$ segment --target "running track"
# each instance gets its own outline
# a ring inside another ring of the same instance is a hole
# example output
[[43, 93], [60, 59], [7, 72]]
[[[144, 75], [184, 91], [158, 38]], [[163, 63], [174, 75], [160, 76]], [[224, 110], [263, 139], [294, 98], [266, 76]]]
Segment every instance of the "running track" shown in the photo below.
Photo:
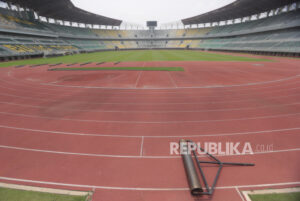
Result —
[[[181, 158], [169, 154], [169, 142], [177, 142], [182, 138], [203, 142], [251, 142], [256, 154], [243, 156], [220, 156], [223, 161], [256, 163], [256, 167], [239, 168], [235, 167], [225, 168], [219, 181], [216, 194], [208, 200], [219, 201], [243, 201], [240, 191], [262, 188], [300, 186], [300, 167], [300, 59], [271, 58], [277, 62], [150, 62], [122, 63], [117, 66], [176, 66], [185, 68], [185, 72], [113, 72], [109, 71], [97, 72], [47, 72], [48, 67], [0, 68], [0, 181], [2, 182], [70, 189], [95, 190], [93, 201], [138, 201], [142, 200], [149, 201], [160, 200], [171, 201], [194, 200], [189, 191]], [[260, 149], [261, 145], [273, 145], [273, 152], [266, 152]], [[217, 169], [211, 167], [205, 169], [211, 180]], [[101, 66], [115, 66], [109, 63]]]

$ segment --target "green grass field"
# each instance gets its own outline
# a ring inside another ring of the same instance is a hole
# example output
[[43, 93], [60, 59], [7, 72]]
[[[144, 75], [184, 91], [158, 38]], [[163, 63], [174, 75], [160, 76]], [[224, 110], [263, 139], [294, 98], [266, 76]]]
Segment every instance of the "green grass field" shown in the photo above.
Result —
[[57, 68], [47, 70], [49, 71], [97, 71], [110, 70], [127, 71], [184, 71], [184, 69], [180, 67], [88, 67], [84, 68]]
[[300, 199], [300, 192], [298, 193], [290, 193], [278, 194], [274, 194], [256, 195], [249, 195], [252, 201], [299, 201]]
[[88, 198], [85, 196], [78, 196], [62, 195], [46, 193], [19, 190], [3, 188], [0, 188], [0, 201], [84, 201]]
[[141, 61], [247, 61], [258, 61], [256, 62], [265, 61], [271, 61], [264, 59], [251, 58], [244, 56], [235, 56], [218, 53], [205, 52], [184, 50], [138, 50], [136, 51], [112, 51], [91, 53], [57, 57], [33, 59], [29, 60], [15, 61], [10, 62], [0, 63], [0, 67], [5, 67], [23, 65], [49, 64], [62, 63], [69, 64], [74, 63], [97, 62], [112, 62]]

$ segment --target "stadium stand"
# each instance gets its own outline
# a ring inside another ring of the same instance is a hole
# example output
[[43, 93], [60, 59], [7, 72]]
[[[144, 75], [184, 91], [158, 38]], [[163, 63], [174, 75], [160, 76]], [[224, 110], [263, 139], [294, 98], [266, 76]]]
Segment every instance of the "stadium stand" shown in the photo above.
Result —
[[217, 36], [222, 36], [237, 35], [253, 33], [268, 31], [283, 29], [291, 28], [300, 26], [300, 13], [298, 9], [297, 11], [293, 11], [268, 18], [265, 18], [248, 22], [231, 25], [225, 26], [214, 27], [207, 35], [216, 37]]
[[263, 33], [252, 35], [239, 36], [235, 37], [231, 37], [220, 39], [208, 39], [204, 40], [198, 44], [198, 47], [205, 49], [226, 50], [254, 51], [263, 51], [294, 52], [300, 52], [300, 29], [293, 29], [291, 30], [287, 30], [272, 32]]
[[75, 36], [88, 37], [92, 37], [97, 36], [96, 34], [92, 32], [93, 31], [87, 28], [83, 28], [67, 26], [52, 24], [48, 23], [44, 23], [45, 26], [49, 28], [49, 29], [57, 34], [57, 35], [62, 36]]
[[[219, 21], [225, 21], [229, 19], [240, 18], [240, 22], [232, 24], [223, 23], [216, 26], [197, 28], [154, 30], [130, 30], [108, 29], [94, 29], [87, 25], [86, 28], [60, 24], [56, 21], [51, 23], [33, 17], [33, 11], [19, 11], [6, 8], [0, 8], [0, 60], [27, 58], [26, 57], [59, 55], [86, 52], [122, 49], [138, 49], [175, 48], [182, 49], [187, 48], [192, 49], [230, 51], [261, 53], [299, 55], [300, 53], [300, 16], [299, 3], [292, 9], [283, 9], [279, 7], [290, 3], [289, 8], [296, 1], [290, 0], [286, 1], [278, 0], [274, 0], [272, 4], [264, 0], [258, 3], [262, 5], [263, 10], [255, 10], [249, 0], [237, 0], [235, 3], [205, 14], [181, 21], [187, 25], [210, 22]], [[16, 3], [27, 8], [31, 8], [49, 18], [61, 20], [76, 20], [77, 23], [84, 23], [93, 24], [94, 20], [90, 18], [95, 17], [104, 25], [120, 25], [121, 21], [92, 14], [89, 17], [86, 12], [79, 12], [77, 8], [68, 0], [62, 0], [59, 4], [51, 5], [55, 11], [58, 7], [70, 15], [62, 15], [58, 12], [47, 13], [41, 5], [45, 0], [42, 0], [39, 4], [35, 1], [7, 0], [7, 2]], [[258, 15], [255, 19], [245, 18], [254, 14], [259, 14], [261, 12], [268, 12], [264, 18]], [[247, 4], [248, 8], [241, 11], [237, 11], [231, 8], [239, 9]]]

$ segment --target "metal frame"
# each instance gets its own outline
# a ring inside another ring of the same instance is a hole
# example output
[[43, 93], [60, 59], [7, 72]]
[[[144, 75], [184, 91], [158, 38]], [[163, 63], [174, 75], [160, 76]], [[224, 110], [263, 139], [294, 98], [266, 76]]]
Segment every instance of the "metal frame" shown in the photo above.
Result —
[[[199, 180], [198, 175], [195, 170], [194, 163], [192, 157], [192, 155], [188, 154], [184, 154], [182, 155], [186, 172], [190, 186], [191, 192], [192, 195], [196, 196], [207, 195], [211, 196], [214, 192], [222, 170], [224, 166], [255, 166], [255, 164], [251, 163], [235, 163], [223, 162], [203, 149], [201, 148], [199, 149], [214, 161], [200, 161], [199, 158], [194, 150], [192, 150], [193, 156], [194, 157], [201, 177], [205, 186], [205, 189], [202, 188]], [[205, 174], [201, 165], [202, 164], [209, 164], [218, 165], [219, 168], [215, 177], [213, 183], [211, 187], [210, 188], [205, 175]], [[193, 141], [189, 140], [181, 140], [180, 143], [184, 142], [187, 143], [191, 143], [195, 144]]]

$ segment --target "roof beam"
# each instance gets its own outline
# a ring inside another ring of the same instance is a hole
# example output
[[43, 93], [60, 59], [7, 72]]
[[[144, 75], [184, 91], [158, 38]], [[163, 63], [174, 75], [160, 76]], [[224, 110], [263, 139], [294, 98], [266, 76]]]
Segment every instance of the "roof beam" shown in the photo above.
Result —
[[76, 22], [88, 24], [98, 24], [105, 25], [118, 26], [123, 22], [120, 20], [118, 20], [91, 13], [78, 8], [74, 6], [71, 0], [61, 0], [57, 1], [49, 0], [4, 0], [2, 1], [10, 2], [14, 4], [18, 4], [23, 7], [30, 8], [36, 12], [41, 16], [59, 20]]
[[258, 0], [253, 3], [253, 0], [236, 0], [236, 1], [228, 5], [216, 10], [206, 13], [193, 17], [185, 19], [182, 20], [183, 24], [187, 25], [192, 24], [198, 24], [214, 22], [220, 21], [224, 21], [230, 19], [237, 18], [235, 19], [240, 18], [269, 11], [270, 10], [284, 6], [295, 2], [299, 2], [299, 0]]

